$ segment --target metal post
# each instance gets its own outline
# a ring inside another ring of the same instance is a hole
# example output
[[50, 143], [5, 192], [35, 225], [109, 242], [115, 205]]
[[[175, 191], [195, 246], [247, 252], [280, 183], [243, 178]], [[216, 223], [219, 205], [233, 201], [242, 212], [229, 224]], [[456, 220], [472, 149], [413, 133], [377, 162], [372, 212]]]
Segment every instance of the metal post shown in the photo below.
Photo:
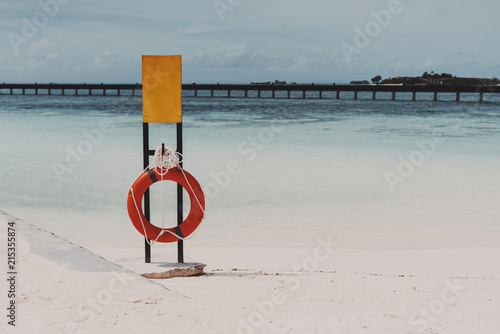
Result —
[[[177, 184], [177, 209], [178, 227], [183, 221], [183, 187], [179, 184]], [[182, 121], [177, 124], [177, 150], [181, 155], [183, 150], [182, 135]], [[178, 263], [184, 263], [183, 240], [179, 240], [177, 245], [178, 247]], [[182, 161], [180, 164], [181, 168], [183, 167]]]
[[[143, 168], [146, 169], [149, 165], [149, 123], [143, 123]], [[148, 188], [144, 195], [144, 214], [147, 220], [150, 220], [150, 193]], [[148, 242], [148, 240], [145, 236], [145, 263], [151, 263], [151, 247]]]

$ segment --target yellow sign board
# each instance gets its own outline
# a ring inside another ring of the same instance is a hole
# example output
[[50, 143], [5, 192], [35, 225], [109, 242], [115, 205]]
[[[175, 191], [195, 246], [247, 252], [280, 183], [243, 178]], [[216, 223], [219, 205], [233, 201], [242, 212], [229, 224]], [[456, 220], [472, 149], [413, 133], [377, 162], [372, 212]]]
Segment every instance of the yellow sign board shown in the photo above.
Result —
[[143, 123], [178, 123], [182, 122], [182, 65], [181, 56], [142, 56], [142, 78], [143, 100]]

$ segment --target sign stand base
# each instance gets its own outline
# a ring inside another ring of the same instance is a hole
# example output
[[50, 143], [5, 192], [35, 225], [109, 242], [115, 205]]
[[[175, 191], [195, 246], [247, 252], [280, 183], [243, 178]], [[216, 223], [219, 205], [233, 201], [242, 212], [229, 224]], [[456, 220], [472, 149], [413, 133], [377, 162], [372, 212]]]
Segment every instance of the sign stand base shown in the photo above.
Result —
[[[142, 274], [141, 276], [151, 279], [163, 279], [175, 277], [182, 277], [197, 276], [203, 274], [203, 271], [207, 264], [195, 263], [184, 263], [180, 264], [162, 263], [153, 264], [149, 270], [155, 271]], [[155, 266], [155, 268], [152, 267]]]
[[137, 274], [150, 279], [163, 279], [175, 277], [185, 277], [202, 275], [206, 264], [195, 262], [179, 263], [171, 262], [170, 257], [173, 255], [169, 255], [167, 262], [159, 262], [144, 263], [135, 257], [131, 258], [122, 258], [114, 261], [119, 265]]

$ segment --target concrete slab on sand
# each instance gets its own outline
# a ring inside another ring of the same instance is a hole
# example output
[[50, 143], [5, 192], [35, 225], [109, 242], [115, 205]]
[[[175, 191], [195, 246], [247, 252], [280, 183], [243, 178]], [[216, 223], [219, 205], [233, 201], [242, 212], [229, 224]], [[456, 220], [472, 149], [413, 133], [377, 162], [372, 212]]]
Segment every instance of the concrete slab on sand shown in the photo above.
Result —
[[19, 233], [27, 240], [31, 252], [44, 258], [52, 262], [63, 266], [70, 270], [78, 272], [122, 272], [135, 273], [147, 278], [155, 279], [177, 277], [184, 277], [202, 274], [205, 264], [197, 263], [187, 263], [183, 264], [167, 263], [157, 263], [145, 264], [140, 258], [128, 259], [122, 259], [118, 264], [110, 261], [80, 246], [33, 225], [20, 220], [13, 217], [4, 212], [0, 211], [0, 219], [15, 222]]
[[29, 246], [30, 252], [39, 256], [53, 263], [58, 264], [72, 271], [81, 272], [130, 272], [130, 271], [76, 244], [55, 235], [55, 234], [39, 228], [31, 224], [15, 218], [0, 210], [0, 221], [14, 222], [19, 236], [25, 239]]

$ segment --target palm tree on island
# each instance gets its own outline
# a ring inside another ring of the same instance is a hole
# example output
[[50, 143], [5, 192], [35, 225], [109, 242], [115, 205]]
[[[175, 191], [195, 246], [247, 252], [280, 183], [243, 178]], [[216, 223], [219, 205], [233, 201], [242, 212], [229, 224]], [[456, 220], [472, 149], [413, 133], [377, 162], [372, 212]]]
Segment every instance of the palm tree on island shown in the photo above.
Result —
[[372, 83], [376, 84], [378, 85], [379, 83], [382, 79], [383, 78], [379, 75], [375, 76], [375, 77], [371, 79]]

